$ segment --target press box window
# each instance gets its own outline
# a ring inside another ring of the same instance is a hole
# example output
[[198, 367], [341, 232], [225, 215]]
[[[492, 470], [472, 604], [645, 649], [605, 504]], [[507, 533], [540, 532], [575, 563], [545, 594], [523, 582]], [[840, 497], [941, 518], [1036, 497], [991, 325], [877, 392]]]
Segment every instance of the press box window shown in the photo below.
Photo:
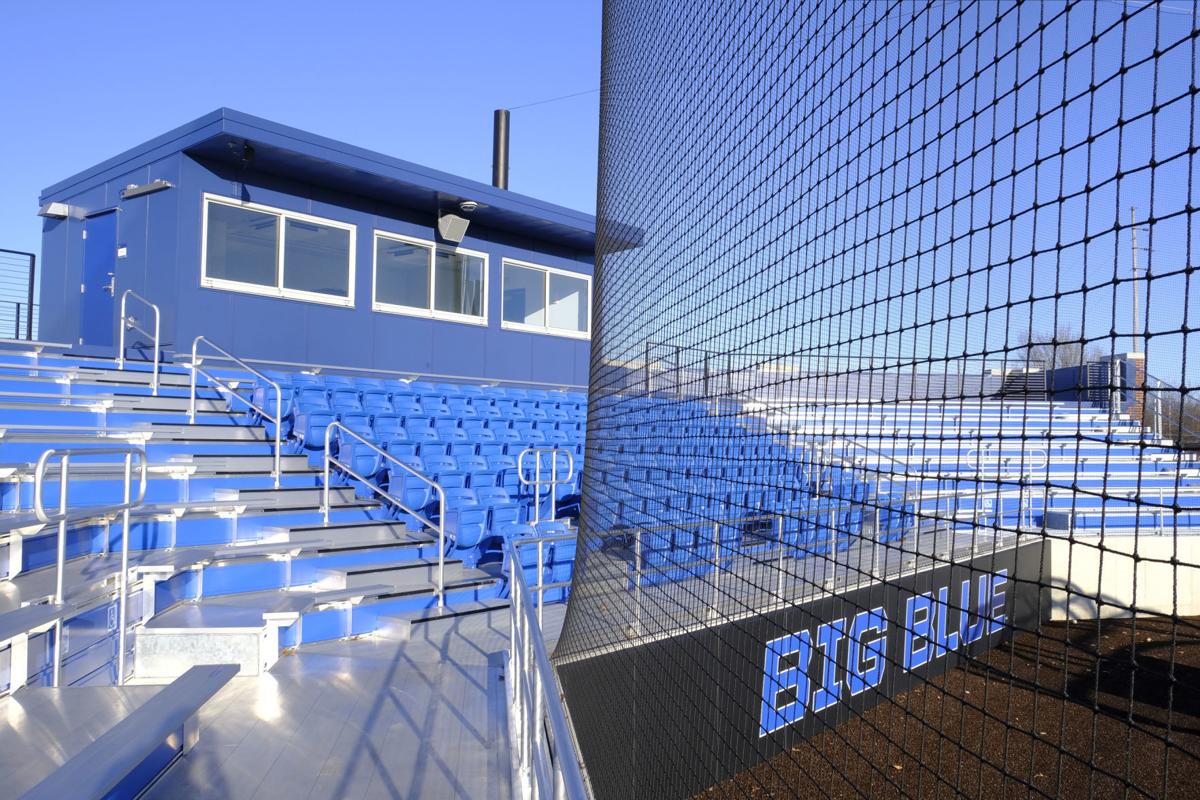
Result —
[[432, 247], [383, 237], [376, 237], [375, 303], [419, 309], [428, 309], [430, 293], [430, 270]]
[[208, 207], [206, 277], [216, 279], [272, 287], [277, 284], [279, 218], [274, 215], [218, 203], [210, 203]]
[[503, 293], [502, 326], [514, 329], [579, 336], [588, 336], [589, 330], [590, 278], [519, 262], [505, 261], [503, 265]]
[[353, 266], [353, 226], [262, 206], [206, 197], [204, 205], [204, 244], [202, 285], [218, 288], [352, 306]]
[[289, 218], [286, 223], [283, 288], [325, 294], [344, 298], [349, 296], [349, 275], [348, 264], [351, 233], [347, 230]]
[[484, 258], [455, 251], [439, 250], [435, 253], [435, 310], [457, 315], [472, 316], [483, 316]]
[[437, 247], [433, 243], [392, 234], [376, 233], [375, 241], [374, 310], [384, 311], [472, 322], [485, 322], [486, 258], [482, 253]]

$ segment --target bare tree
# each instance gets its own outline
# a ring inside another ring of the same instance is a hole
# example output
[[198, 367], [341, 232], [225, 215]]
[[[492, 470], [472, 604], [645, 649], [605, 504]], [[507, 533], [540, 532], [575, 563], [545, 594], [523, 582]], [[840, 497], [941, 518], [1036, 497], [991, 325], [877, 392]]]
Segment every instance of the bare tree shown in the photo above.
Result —
[[1103, 349], [1095, 342], [1087, 342], [1079, 332], [1067, 326], [1059, 326], [1053, 335], [1038, 332], [1026, 337], [1024, 348], [1026, 358], [1031, 362], [1039, 362], [1047, 368], [1052, 369], [1082, 365], [1100, 359], [1103, 355]]

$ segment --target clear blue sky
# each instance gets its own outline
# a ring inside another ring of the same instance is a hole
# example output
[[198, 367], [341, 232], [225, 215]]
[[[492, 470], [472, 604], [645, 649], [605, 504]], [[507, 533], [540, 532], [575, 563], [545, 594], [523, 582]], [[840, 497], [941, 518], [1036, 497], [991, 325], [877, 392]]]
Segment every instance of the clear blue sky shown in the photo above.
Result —
[[[40, 189], [203, 113], [226, 106], [484, 182], [490, 181], [492, 109], [599, 88], [600, 0], [526, 0], [442, 2], [227, 2], [185, 3], [139, 0], [127, 2], [9, 3], [0, 14], [0, 109], [0, 248], [40, 250], [40, 220], [34, 215]], [[510, 178], [511, 189], [591, 213], [595, 207], [598, 93], [513, 111]]]

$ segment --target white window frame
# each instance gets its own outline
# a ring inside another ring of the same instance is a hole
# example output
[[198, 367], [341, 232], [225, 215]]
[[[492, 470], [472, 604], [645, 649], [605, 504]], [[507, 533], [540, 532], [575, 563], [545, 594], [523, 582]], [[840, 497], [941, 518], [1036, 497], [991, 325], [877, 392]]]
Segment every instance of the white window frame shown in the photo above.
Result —
[[[377, 312], [457, 322], [465, 324], [484, 326], [488, 325], [489, 303], [489, 257], [487, 253], [459, 247], [448, 246], [424, 239], [376, 229], [372, 241], [372, 310]], [[423, 308], [384, 302], [377, 299], [378, 239], [397, 241], [426, 248], [428, 252], [428, 306]], [[437, 252], [457, 253], [480, 258], [482, 262], [482, 316], [476, 316], [438, 310], [434, 306], [436, 283], [435, 257]]]
[[[203, 193], [202, 199], [201, 256], [201, 287], [350, 308], [355, 306], [356, 243], [356, 228], [353, 224], [208, 193]], [[273, 215], [279, 220], [276, 245], [277, 251], [276, 270], [278, 283], [273, 287], [222, 278], [209, 277], [207, 273], [207, 250], [208, 210], [212, 202]], [[349, 233], [348, 264], [348, 296], [343, 298], [328, 294], [294, 289], [284, 287], [286, 265], [285, 261], [286, 229], [288, 219], [345, 230]]]
[[[503, 258], [501, 265], [501, 325], [502, 329], [587, 340], [591, 339], [592, 311], [592, 277], [586, 274], [547, 266], [511, 258]], [[545, 321], [543, 325], [536, 325], [507, 321], [504, 317], [504, 268], [508, 265], [539, 271], [547, 274], [544, 283], [543, 312]], [[586, 285], [586, 319], [587, 325], [585, 331], [575, 331], [550, 326], [549, 274], [556, 274], [585, 281]]]

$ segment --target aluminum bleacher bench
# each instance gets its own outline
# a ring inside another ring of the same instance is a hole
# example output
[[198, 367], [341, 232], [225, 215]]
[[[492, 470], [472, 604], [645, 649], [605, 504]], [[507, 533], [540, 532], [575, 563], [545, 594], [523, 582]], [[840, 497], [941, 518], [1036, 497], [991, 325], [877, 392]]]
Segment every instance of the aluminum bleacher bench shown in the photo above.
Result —
[[135, 797], [181, 755], [189, 751], [198, 738], [197, 715], [200, 708], [237, 674], [238, 666], [225, 664], [194, 666], [74, 756], [22, 796], [23, 800], [61, 800], [67, 798], [86, 800], [114, 797]]

